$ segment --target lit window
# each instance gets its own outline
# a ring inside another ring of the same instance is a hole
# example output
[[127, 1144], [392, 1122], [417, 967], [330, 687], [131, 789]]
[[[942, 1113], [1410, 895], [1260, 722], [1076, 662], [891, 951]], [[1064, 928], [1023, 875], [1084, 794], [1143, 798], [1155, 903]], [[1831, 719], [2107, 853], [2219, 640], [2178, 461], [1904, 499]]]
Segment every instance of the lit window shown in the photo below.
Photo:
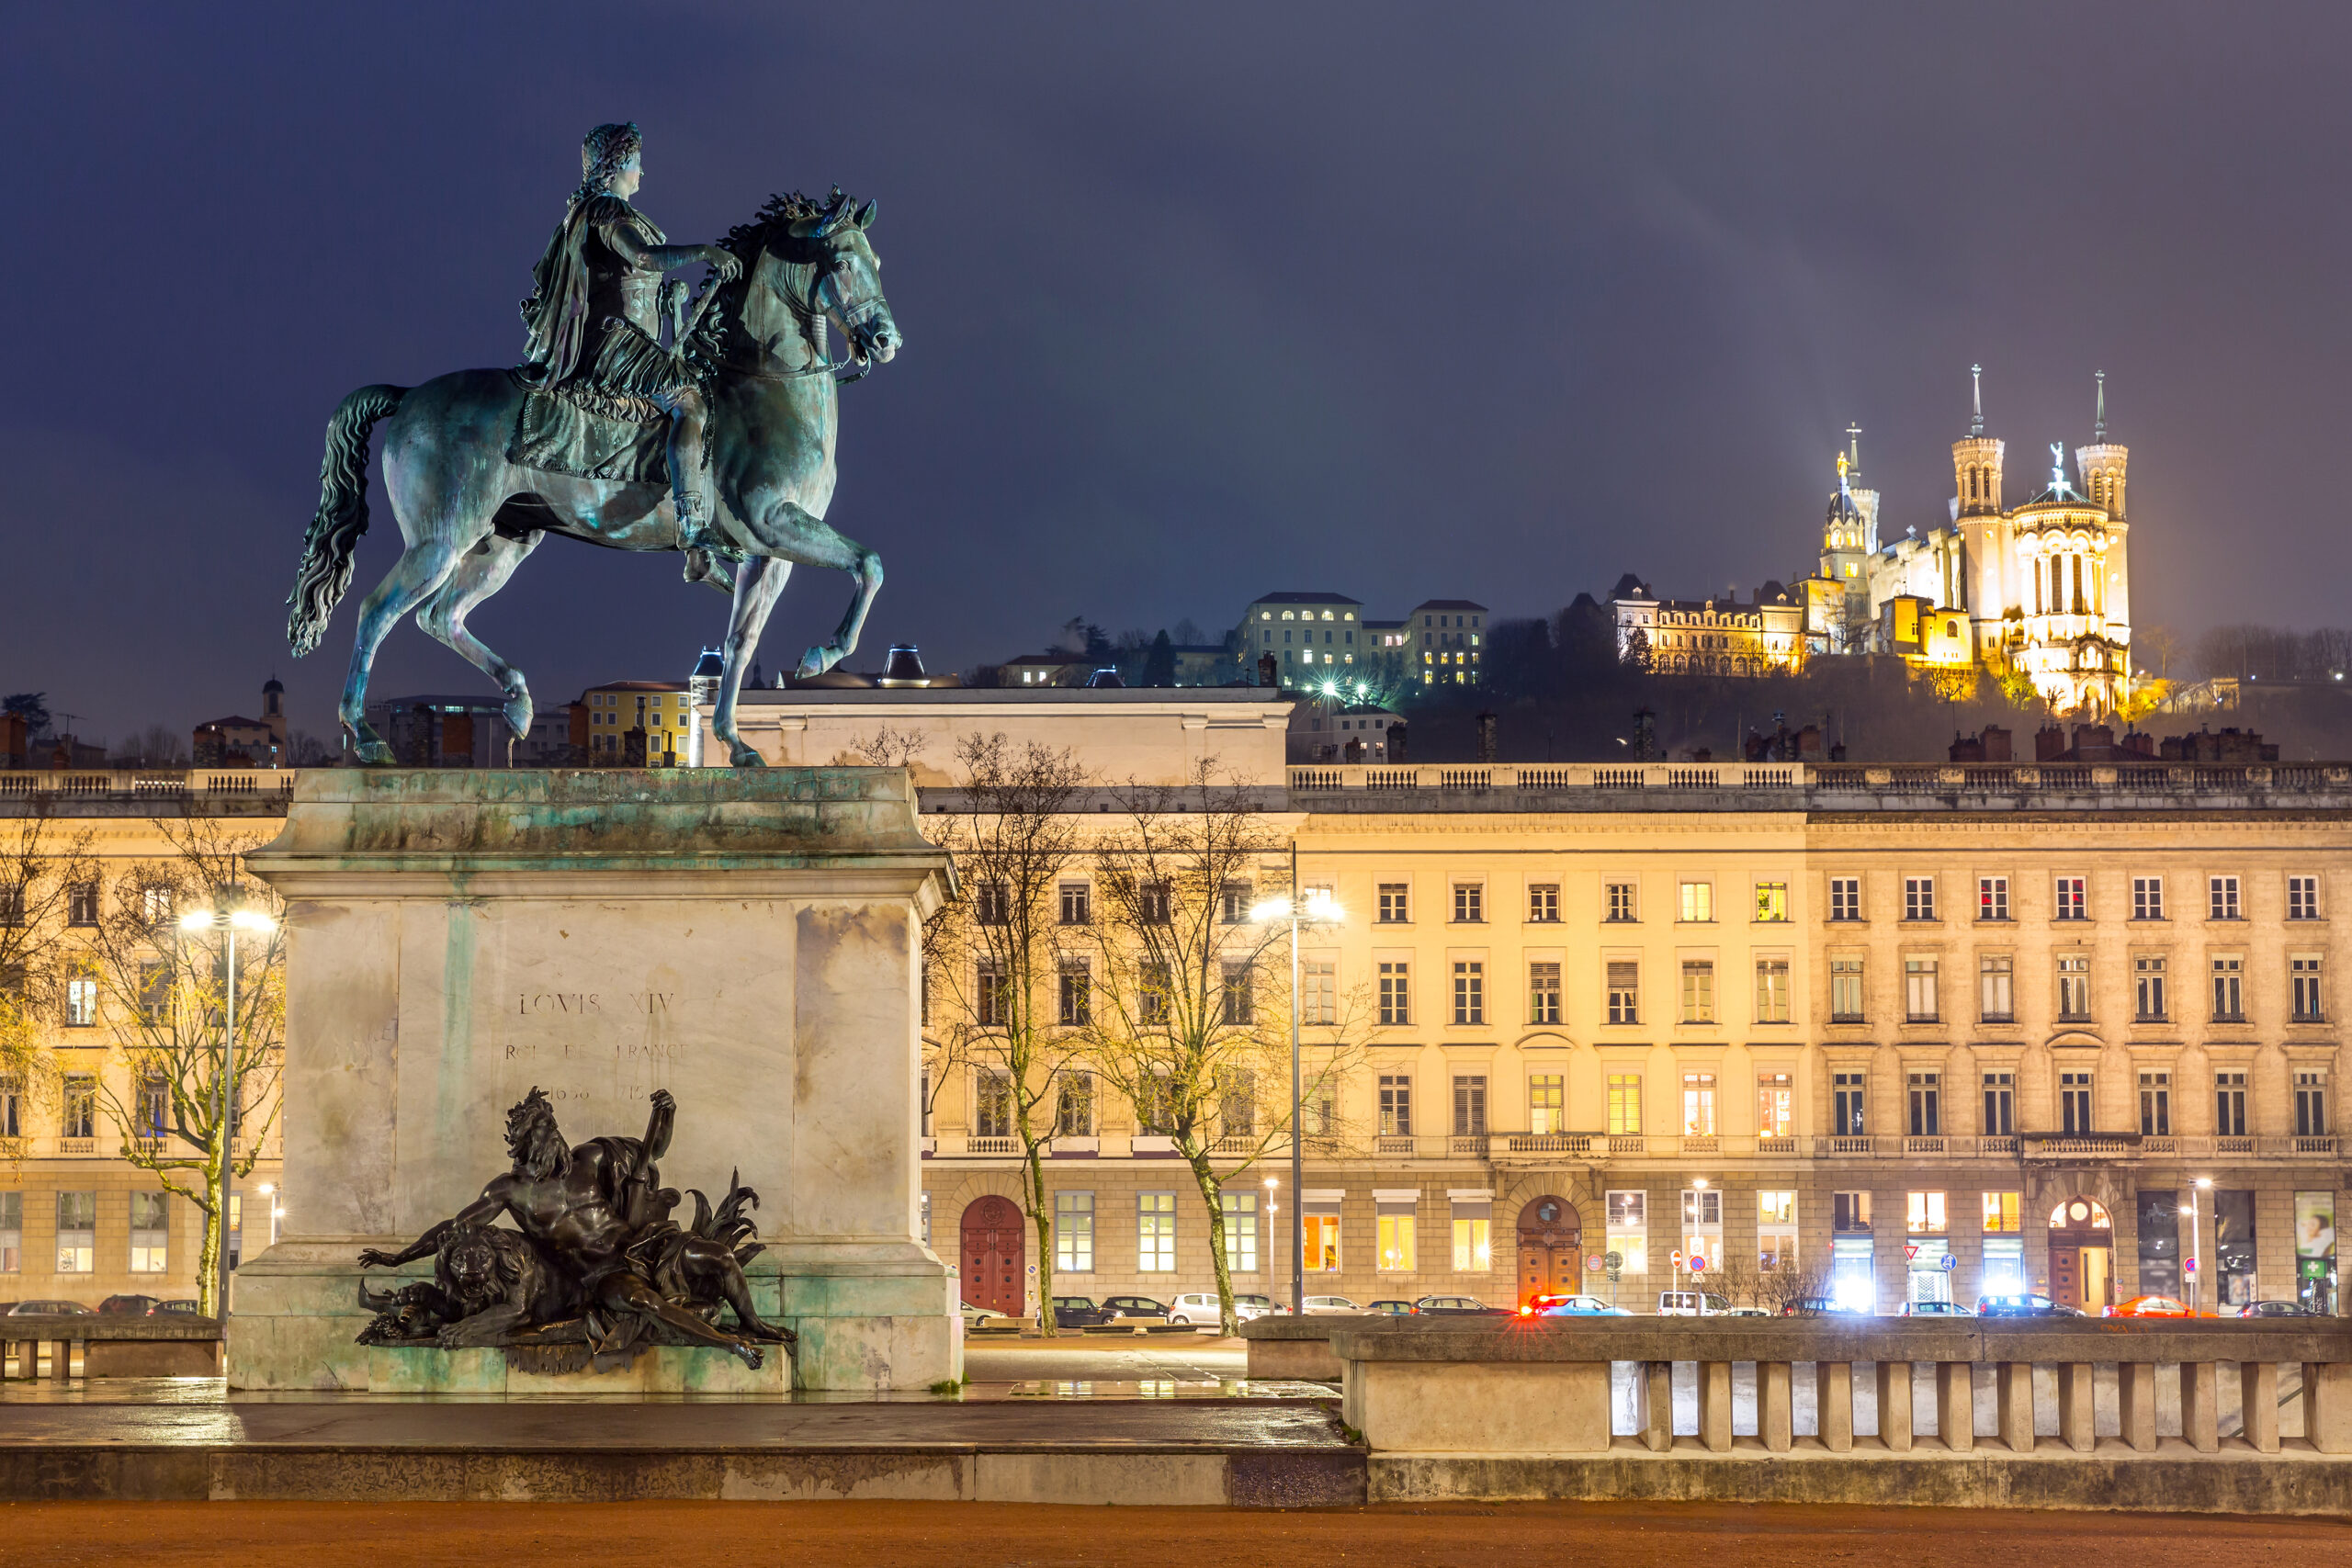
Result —
[[1173, 1273], [1176, 1267], [1176, 1196], [1175, 1192], [1145, 1192], [1138, 1195], [1138, 1271], [1146, 1273]]
[[1057, 1272], [1091, 1272], [1094, 1265], [1094, 1193], [1064, 1191], [1056, 1194], [1054, 1222]]

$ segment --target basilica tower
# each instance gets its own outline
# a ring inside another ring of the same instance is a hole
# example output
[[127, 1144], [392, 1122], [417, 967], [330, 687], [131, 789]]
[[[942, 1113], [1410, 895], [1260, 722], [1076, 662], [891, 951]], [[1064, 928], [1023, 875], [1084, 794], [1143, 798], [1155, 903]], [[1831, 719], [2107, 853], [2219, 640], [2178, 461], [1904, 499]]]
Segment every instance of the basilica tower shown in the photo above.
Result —
[[2097, 403], [2092, 444], [2075, 449], [2077, 473], [2086, 498], [2108, 513], [2107, 548], [2103, 558], [2107, 635], [2110, 640], [2127, 647], [2130, 641], [2130, 604], [2128, 583], [2127, 446], [2108, 442], [2104, 408], [2104, 371], [2097, 372]]
[[1951, 446], [1956, 478], [1952, 516], [1964, 542], [1966, 588], [1979, 649], [1999, 646], [2002, 631], [2000, 623], [2008, 608], [2018, 602], [2010, 559], [2003, 500], [2004, 442], [1986, 435], [1982, 402], [1981, 366], [1972, 366], [1973, 414], [1969, 437]]

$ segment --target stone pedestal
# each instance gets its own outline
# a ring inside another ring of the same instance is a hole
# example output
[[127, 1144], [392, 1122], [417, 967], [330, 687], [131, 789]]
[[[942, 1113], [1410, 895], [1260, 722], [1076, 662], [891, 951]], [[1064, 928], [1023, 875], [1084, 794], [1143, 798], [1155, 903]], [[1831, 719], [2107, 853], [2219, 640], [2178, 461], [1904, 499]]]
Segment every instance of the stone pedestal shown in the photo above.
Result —
[[664, 1185], [723, 1195], [731, 1169], [758, 1192], [761, 1254], [747, 1269], [757, 1303], [801, 1336], [788, 1386], [773, 1354], [764, 1376], [704, 1349], [641, 1357], [626, 1379], [583, 1375], [581, 1383], [642, 1391], [921, 1388], [962, 1371], [951, 1271], [919, 1238], [920, 924], [946, 891], [948, 859], [922, 838], [908, 775], [897, 769], [578, 771], [318, 771], [303, 774], [283, 833], [248, 863], [288, 900], [282, 1241], [240, 1269], [226, 1358], [232, 1388], [480, 1390], [503, 1382], [503, 1354], [375, 1350], [351, 1342], [370, 1314], [358, 1304], [358, 1248], [398, 1248], [465, 1205], [506, 1165], [505, 1112], [534, 1085], [548, 1092], [567, 1143], [643, 1133], [655, 1088], [677, 1099], [676, 1134], [660, 1168]]

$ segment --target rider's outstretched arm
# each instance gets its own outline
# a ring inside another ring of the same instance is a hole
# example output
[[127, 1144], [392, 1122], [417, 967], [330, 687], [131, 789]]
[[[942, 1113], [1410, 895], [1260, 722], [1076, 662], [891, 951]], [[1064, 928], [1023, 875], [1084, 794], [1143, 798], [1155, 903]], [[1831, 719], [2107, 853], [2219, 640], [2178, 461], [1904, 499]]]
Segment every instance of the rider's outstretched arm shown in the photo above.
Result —
[[672, 270], [707, 262], [724, 277], [731, 278], [741, 271], [741, 262], [723, 247], [707, 244], [648, 244], [628, 226], [616, 223], [605, 226], [602, 232], [606, 243], [632, 265], [641, 269]]

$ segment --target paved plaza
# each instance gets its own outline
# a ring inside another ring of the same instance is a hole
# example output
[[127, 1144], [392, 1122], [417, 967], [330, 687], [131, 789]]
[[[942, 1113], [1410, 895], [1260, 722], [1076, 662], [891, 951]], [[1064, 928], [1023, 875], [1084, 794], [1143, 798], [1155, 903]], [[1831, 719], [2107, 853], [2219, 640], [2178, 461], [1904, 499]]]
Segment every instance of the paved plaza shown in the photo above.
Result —
[[843, 1568], [955, 1562], [960, 1568], [1166, 1568], [1170, 1562], [1214, 1562], [1221, 1568], [1481, 1568], [1604, 1561], [1613, 1568], [1870, 1568], [1929, 1561], [1987, 1568], [2037, 1568], [2075, 1560], [2196, 1562], [2202, 1568], [2243, 1568], [2317, 1560], [2340, 1549], [2343, 1527], [2332, 1521], [1902, 1508], [1531, 1504], [1394, 1506], [1275, 1513], [1171, 1508], [1116, 1512], [988, 1504], [888, 1503], [691, 1504], [623, 1505], [34, 1504], [9, 1509], [0, 1564], [51, 1567], [119, 1562], [265, 1568], [316, 1568], [320, 1541], [334, 1540], [336, 1561], [430, 1568], [476, 1568], [484, 1562], [596, 1562], [604, 1568], [804, 1562]]

